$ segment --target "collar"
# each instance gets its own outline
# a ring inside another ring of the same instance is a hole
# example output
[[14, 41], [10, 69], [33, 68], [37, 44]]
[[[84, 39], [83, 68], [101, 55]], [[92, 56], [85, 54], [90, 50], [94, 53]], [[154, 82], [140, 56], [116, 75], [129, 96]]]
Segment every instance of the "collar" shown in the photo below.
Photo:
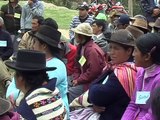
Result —
[[149, 67], [144, 69], [142, 73], [143, 77], [146, 73], [148, 75], [144, 77], [146, 78], [144, 79], [156, 76], [158, 74], [160, 74], [160, 65], [152, 64], [154, 65], [152, 65]]
[[103, 37], [103, 33], [100, 34], [96, 36], [98, 38]]

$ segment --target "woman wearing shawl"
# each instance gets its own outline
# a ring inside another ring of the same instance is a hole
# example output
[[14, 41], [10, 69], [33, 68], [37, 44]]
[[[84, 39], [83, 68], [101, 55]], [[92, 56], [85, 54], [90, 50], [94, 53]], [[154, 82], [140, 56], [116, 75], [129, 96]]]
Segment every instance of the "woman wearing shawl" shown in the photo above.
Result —
[[126, 30], [119, 30], [112, 34], [111, 39], [107, 42], [111, 43], [109, 45], [112, 67], [107, 67], [104, 71], [102, 75], [92, 84], [89, 90], [89, 102], [93, 104], [93, 107], [94, 111], [99, 113], [100, 115], [100, 120], [120, 120], [131, 98], [135, 84], [136, 68], [133, 62], [132, 55], [134, 43], [134, 39], [130, 32]]

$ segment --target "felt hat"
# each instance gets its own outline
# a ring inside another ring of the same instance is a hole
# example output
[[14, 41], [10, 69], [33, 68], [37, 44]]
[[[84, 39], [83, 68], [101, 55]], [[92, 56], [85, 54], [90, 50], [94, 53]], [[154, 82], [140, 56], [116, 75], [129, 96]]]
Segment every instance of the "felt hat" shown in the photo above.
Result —
[[131, 33], [127, 30], [123, 29], [119, 29], [121, 30], [117, 30], [116, 32], [112, 33], [111, 38], [107, 40], [109, 43], [112, 42], [124, 45], [129, 46], [134, 46], [135, 44], [134, 43], [135, 39]]
[[55, 67], [46, 67], [46, 58], [45, 53], [39, 52], [40, 51], [28, 50], [19, 50], [17, 53], [17, 57], [15, 61], [7, 61], [5, 62], [6, 66], [7, 66], [12, 69], [22, 71], [38, 71], [43, 70], [47, 71], [54, 70], [57, 68]]
[[8, 101], [2, 98], [0, 98], [0, 116], [9, 111], [11, 107], [11, 103]]
[[126, 27], [126, 31], [127, 29], [135, 38], [136, 39], [142, 35], [144, 34], [144, 32], [137, 28], [133, 26], [130, 25]]
[[45, 25], [41, 25], [43, 26], [40, 26], [39, 30], [34, 34], [31, 35], [37, 38], [37, 39], [47, 44], [48, 45], [52, 46], [52, 47], [60, 49], [59, 44], [61, 36], [61, 33], [56, 29], [55, 29], [52, 27]]

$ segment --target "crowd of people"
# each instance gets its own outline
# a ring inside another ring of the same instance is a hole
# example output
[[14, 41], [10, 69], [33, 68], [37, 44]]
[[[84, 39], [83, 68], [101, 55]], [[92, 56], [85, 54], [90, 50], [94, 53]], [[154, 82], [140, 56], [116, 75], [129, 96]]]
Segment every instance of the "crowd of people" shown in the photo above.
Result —
[[0, 18], [0, 103], [0, 120], [160, 120], [160, 55], [160, 17], [159, 2], [150, 0], [150, 3], [143, 0], [140, 1], [142, 9], [144, 9], [145, 15], [136, 15], [132, 17], [117, 10], [111, 11], [108, 18], [102, 11], [96, 17], [88, 15], [89, 5], [85, 2], [78, 6], [79, 13], [71, 21], [69, 33], [69, 41], [58, 29], [58, 25], [54, 18], [43, 18], [44, 7], [43, 2], [38, 0], [28, 0], [24, 6], [19, 5], [19, 0], [9, 0], [9, 2], [1, 7]]

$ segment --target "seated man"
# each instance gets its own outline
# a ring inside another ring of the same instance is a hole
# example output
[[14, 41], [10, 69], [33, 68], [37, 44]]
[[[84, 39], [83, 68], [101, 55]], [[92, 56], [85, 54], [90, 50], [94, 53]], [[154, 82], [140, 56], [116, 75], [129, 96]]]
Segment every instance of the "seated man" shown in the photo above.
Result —
[[106, 30], [107, 25], [105, 20], [98, 19], [100, 20], [95, 20], [92, 24], [93, 34], [94, 34], [92, 38], [95, 43], [100, 47], [101, 47], [104, 52], [107, 53], [108, 51], [108, 44], [107, 39], [110, 39], [105, 37], [103, 32]]

